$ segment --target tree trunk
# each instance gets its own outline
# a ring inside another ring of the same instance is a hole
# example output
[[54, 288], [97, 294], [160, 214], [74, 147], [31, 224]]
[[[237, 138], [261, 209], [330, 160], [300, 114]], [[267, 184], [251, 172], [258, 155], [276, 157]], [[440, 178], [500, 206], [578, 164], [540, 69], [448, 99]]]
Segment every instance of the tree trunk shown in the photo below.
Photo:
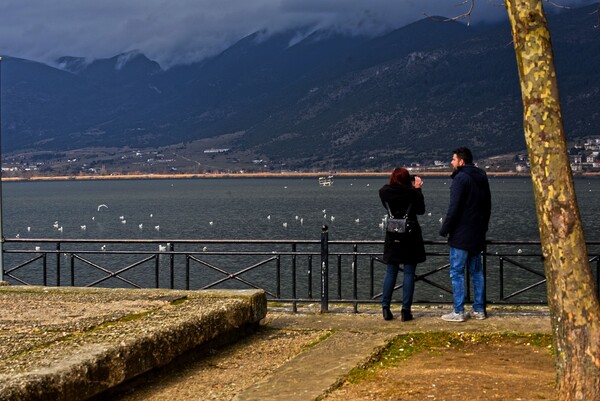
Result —
[[576, 197], [562, 121], [552, 47], [541, 0], [505, 0], [511, 25], [520, 79], [524, 112], [524, 130], [531, 166], [531, 173], [536, 205], [548, 291], [548, 302], [551, 315], [556, 358], [559, 400], [600, 400], [600, 306], [589, 261]]

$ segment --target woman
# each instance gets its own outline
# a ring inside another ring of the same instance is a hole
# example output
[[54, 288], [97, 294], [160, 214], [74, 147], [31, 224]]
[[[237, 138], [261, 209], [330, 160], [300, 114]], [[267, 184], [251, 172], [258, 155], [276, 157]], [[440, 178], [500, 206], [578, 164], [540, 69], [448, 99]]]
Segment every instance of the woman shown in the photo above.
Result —
[[397, 218], [403, 218], [409, 208], [410, 233], [400, 234], [386, 232], [383, 260], [387, 265], [383, 286], [382, 302], [383, 316], [386, 321], [394, 318], [390, 310], [392, 295], [395, 286], [400, 264], [404, 264], [403, 293], [401, 315], [401, 321], [408, 321], [414, 319], [411, 310], [413, 298], [416, 265], [426, 260], [422, 234], [416, 215], [422, 215], [425, 211], [424, 198], [421, 189], [423, 182], [419, 176], [412, 177], [406, 168], [397, 168], [391, 173], [390, 181], [379, 190], [379, 196], [387, 211], [388, 205], [393, 216]]

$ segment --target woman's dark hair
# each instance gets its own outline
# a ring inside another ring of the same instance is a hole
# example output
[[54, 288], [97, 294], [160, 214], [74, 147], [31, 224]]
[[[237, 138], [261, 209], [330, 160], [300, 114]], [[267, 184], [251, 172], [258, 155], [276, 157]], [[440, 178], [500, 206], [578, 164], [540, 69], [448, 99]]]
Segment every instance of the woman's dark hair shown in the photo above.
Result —
[[453, 154], [456, 154], [458, 158], [462, 160], [467, 164], [472, 164], [473, 162], [473, 158], [472, 153], [470, 149], [465, 147], [459, 147], [453, 151]]
[[394, 169], [390, 177], [389, 185], [398, 184], [408, 187], [411, 187], [411, 178], [410, 174], [406, 168], [400, 167]]

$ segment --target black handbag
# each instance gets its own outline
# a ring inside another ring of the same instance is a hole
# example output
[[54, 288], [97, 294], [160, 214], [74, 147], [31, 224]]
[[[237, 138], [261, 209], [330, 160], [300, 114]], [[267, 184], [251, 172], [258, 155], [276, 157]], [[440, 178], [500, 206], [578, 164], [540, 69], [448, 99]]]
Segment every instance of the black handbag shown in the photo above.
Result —
[[386, 225], [386, 231], [390, 233], [403, 234], [410, 232], [410, 223], [408, 219], [408, 216], [412, 206], [412, 202], [408, 207], [404, 217], [402, 218], [395, 218], [392, 213], [388, 203], [386, 201], [386, 205], [388, 212], [388, 217]]

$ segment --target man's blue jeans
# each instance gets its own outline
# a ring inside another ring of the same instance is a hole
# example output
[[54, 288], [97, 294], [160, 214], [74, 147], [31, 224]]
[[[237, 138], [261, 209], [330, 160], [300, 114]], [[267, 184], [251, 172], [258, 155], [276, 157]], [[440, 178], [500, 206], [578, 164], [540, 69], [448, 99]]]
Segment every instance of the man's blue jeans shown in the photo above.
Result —
[[473, 284], [474, 294], [473, 310], [477, 312], [481, 312], [485, 311], [484, 289], [484, 279], [482, 263], [482, 257], [481, 253], [471, 254], [466, 250], [450, 247], [450, 274], [453, 290], [454, 313], [464, 313], [465, 295], [465, 267], [469, 268], [469, 273]]
[[[415, 275], [416, 265], [404, 264], [403, 286], [402, 309], [407, 310], [411, 310], [413, 299], [415, 280]], [[399, 266], [393, 264], [389, 264], [388, 263], [383, 285], [382, 302], [382, 306], [389, 307], [391, 303], [393, 291], [394, 291], [399, 270]]]

